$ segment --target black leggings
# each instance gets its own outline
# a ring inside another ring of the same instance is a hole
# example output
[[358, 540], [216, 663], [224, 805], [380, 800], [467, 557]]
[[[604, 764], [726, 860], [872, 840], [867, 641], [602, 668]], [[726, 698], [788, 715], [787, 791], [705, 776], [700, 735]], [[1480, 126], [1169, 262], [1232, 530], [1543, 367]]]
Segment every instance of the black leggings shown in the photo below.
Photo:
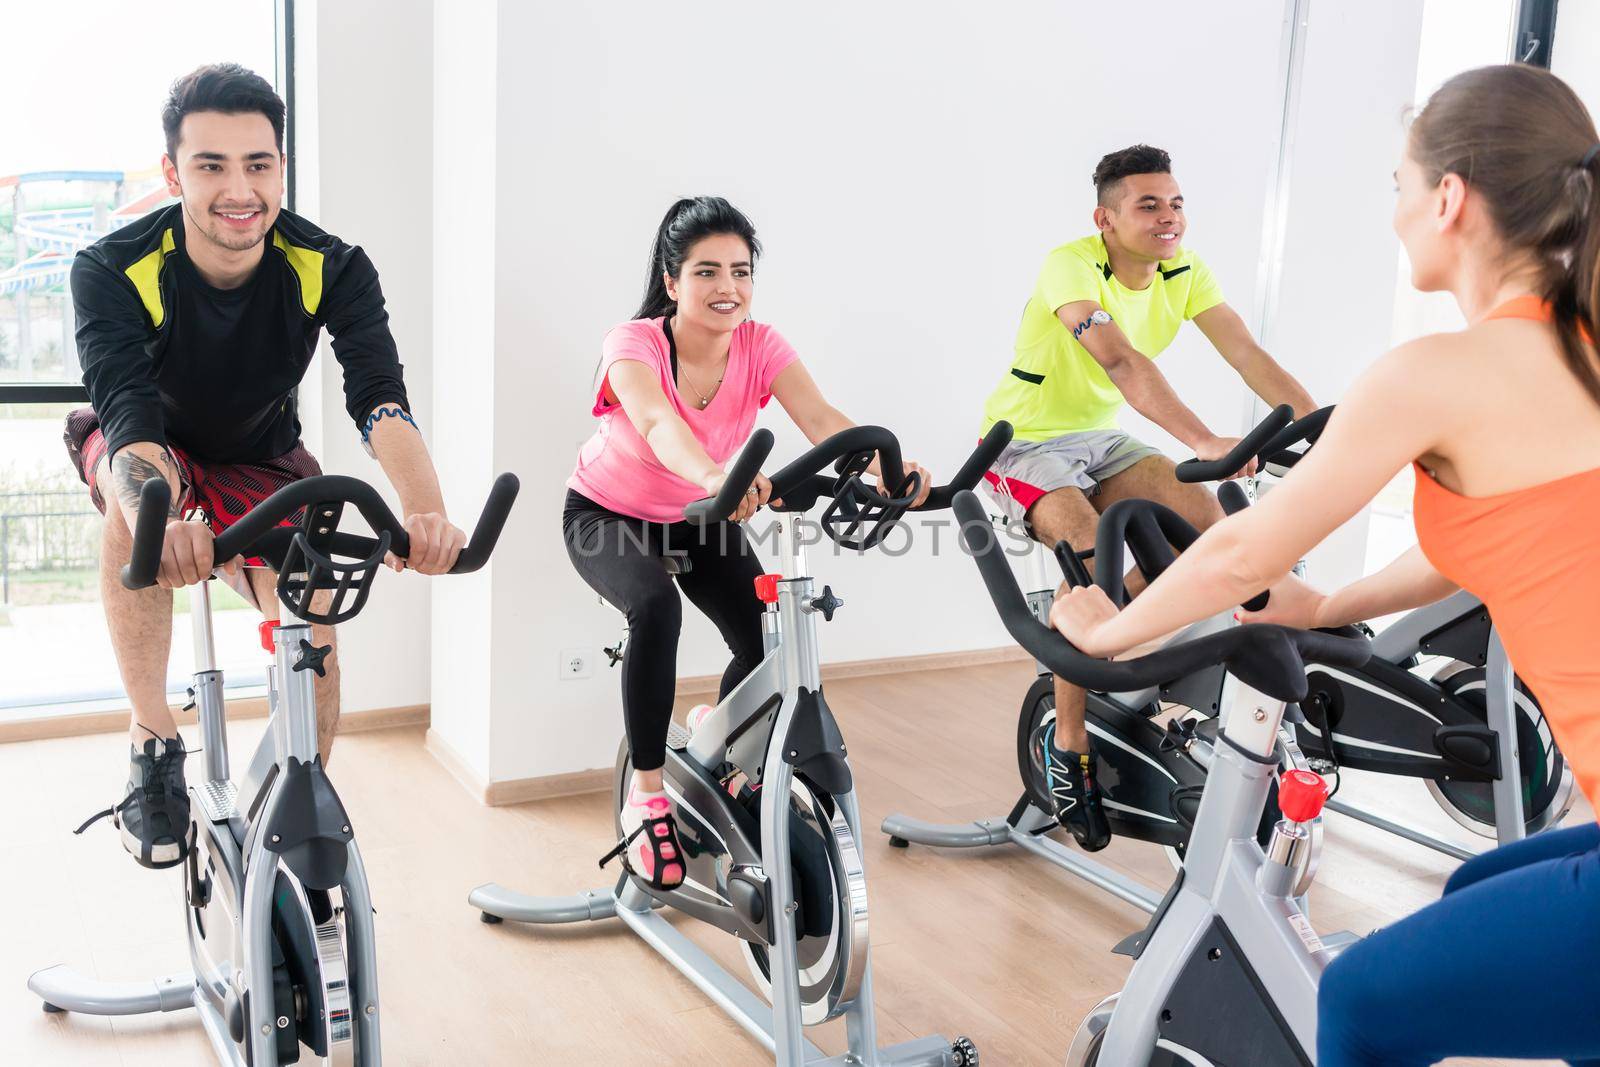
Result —
[[622, 665], [622, 702], [634, 768], [654, 771], [665, 763], [665, 744], [675, 696], [677, 646], [682, 623], [681, 599], [661, 561], [666, 550], [683, 554], [691, 569], [677, 578], [684, 594], [717, 626], [733, 657], [721, 680], [719, 700], [758, 666], [764, 654], [761, 624], [762, 605], [755, 595], [754, 580], [763, 570], [742, 526], [725, 522], [701, 528], [685, 522], [662, 524], [618, 514], [569, 489], [563, 511], [563, 533], [569, 556], [581, 577], [603, 598], [626, 615], [629, 633]]

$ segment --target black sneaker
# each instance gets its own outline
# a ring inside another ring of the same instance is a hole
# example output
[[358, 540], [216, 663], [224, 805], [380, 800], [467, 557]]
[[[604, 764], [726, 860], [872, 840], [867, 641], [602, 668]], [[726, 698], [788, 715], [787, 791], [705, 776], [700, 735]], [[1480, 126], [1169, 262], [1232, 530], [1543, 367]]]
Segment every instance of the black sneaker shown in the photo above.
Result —
[[109, 815], [121, 834], [123, 845], [141, 865], [155, 869], [169, 868], [182, 862], [187, 856], [190, 806], [185, 779], [186, 749], [180, 736], [172, 739], [153, 738], [145, 740], [142, 751], [130, 747], [131, 767], [126, 796], [119, 804], [94, 815], [74, 832], [80, 834], [96, 821]]
[[1111, 832], [1103, 808], [1097, 781], [1097, 761], [1092, 753], [1079, 753], [1055, 747], [1055, 725], [1052, 721], [1041, 727], [1036, 743], [1040, 748], [1058, 823], [1072, 835], [1080, 847], [1086, 851], [1099, 851], [1110, 842]]

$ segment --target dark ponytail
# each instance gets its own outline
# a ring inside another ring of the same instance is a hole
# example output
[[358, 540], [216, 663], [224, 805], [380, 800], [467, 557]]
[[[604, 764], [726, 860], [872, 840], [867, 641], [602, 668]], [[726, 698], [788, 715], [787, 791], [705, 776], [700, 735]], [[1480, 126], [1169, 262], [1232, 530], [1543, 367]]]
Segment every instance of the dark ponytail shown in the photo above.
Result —
[[1483, 199], [1507, 248], [1532, 255], [1540, 267], [1540, 295], [1548, 302], [1564, 359], [1586, 392], [1600, 405], [1600, 373], [1592, 348], [1600, 338], [1600, 153], [1595, 150], [1600, 137], [1586, 108], [1569, 86], [1547, 70], [1522, 64], [1469, 69], [1449, 80], [1435, 92], [1410, 128], [1409, 153], [1434, 182], [1454, 172]]
[[643, 301], [632, 318], [643, 319], [673, 314], [677, 306], [666, 290], [665, 275], [677, 277], [692, 246], [705, 237], [724, 234], [741, 237], [749, 247], [752, 267], [760, 254], [761, 248], [752, 223], [746, 216], [721, 197], [702, 196], [680, 199], [668, 210], [659, 227], [653, 245]]
[[[1570, 364], [1582, 364], [1588, 373], [1579, 373], [1589, 391], [1600, 402], [1600, 384], [1593, 366], [1589, 361], [1589, 351], [1600, 343], [1600, 141], [1593, 144], [1569, 179], [1569, 195], [1575, 203], [1582, 205], [1581, 234], [1575, 243], [1565, 288], [1570, 295], [1557, 295], [1556, 323], [1564, 355]], [[1564, 312], [1559, 304], [1565, 299], [1570, 299], [1570, 313]]]

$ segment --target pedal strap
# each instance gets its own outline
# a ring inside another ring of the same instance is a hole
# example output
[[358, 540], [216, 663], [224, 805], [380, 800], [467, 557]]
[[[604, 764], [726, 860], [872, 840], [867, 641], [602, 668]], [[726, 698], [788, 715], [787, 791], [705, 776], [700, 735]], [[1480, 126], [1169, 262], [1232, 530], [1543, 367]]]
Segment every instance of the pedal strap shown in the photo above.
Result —
[[[644, 819], [638, 827], [622, 839], [599, 860], [599, 867], [604, 868], [612, 860], [620, 857], [624, 868], [632, 875], [656, 890], [671, 890], [682, 884], [682, 878], [672, 883], [661, 882], [661, 873], [666, 865], [676, 865], [686, 877], [687, 872], [683, 847], [677, 836], [675, 823], [670, 812], [665, 815]], [[628, 848], [643, 834], [654, 855], [654, 875], [647, 877], [637, 871], [629, 861]], [[663, 855], [662, 846], [668, 844], [673, 847], [675, 854], [671, 859]], [[658, 835], [653, 828], [664, 824], [668, 829], [666, 834]]]
[[81, 835], [92, 825], [104, 818], [112, 816], [120, 810], [124, 810], [133, 795], [131, 794], [121, 803], [103, 810], [93, 815], [73, 831], [74, 835]]

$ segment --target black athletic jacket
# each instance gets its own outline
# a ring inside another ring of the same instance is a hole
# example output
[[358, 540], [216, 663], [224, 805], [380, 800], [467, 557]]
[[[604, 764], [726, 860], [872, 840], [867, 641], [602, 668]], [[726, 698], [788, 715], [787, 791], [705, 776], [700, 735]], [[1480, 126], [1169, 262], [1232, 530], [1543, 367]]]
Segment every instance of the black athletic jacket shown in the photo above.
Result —
[[409, 406], [377, 273], [364, 251], [283, 210], [268, 236], [262, 262], [251, 279], [238, 289], [218, 290], [203, 282], [186, 256], [181, 205], [174, 203], [108, 235], [76, 255], [70, 276], [83, 378], [111, 452], [136, 441], [174, 442], [198, 459], [229, 463], [265, 460], [292, 450], [301, 435], [294, 394], [309, 365], [322, 327], [327, 326], [343, 372], [347, 411], [358, 427], [380, 402]]

